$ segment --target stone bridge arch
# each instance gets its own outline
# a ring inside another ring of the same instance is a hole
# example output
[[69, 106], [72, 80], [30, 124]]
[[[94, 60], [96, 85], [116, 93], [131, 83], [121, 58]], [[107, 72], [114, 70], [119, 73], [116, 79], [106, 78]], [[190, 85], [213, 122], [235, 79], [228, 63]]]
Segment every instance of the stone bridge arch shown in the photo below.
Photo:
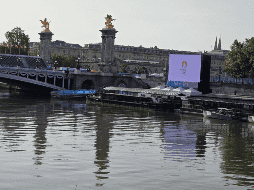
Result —
[[118, 78], [115, 82], [114, 86], [119, 87], [128, 87], [129, 85], [128, 86], [128, 81], [124, 78]]
[[84, 89], [95, 89], [96, 87], [96, 85], [94, 81], [89, 79], [87, 79], [83, 81], [82, 86], [81, 88]]

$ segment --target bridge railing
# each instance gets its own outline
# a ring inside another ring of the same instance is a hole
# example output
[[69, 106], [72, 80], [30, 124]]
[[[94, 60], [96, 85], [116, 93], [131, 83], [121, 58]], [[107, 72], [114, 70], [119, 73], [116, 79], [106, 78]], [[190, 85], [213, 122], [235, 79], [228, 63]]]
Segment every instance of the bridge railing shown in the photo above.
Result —
[[[21, 67], [0, 67], [0, 76], [6, 78], [27, 82], [35, 84], [42, 86], [44, 86], [55, 89], [59, 90], [64, 89], [64, 80], [67, 76], [68, 80], [68, 90], [70, 87], [70, 77], [66, 75], [64, 71], [51, 70], [43, 69], [19, 68]], [[62, 79], [62, 87], [56, 86], [56, 78]], [[47, 78], [53, 78], [54, 76], [54, 84], [51, 84], [47, 83]], [[40, 77], [44, 77], [45, 79], [45, 81], [39, 81], [38, 78]], [[31, 76], [33, 77], [36, 76], [35, 80], [28, 77]]]
[[58, 75], [62, 76], [62, 75], [66, 73], [63, 71], [54, 70], [40, 69], [25, 68], [15, 67], [1, 67], [0, 65], [0, 71], [10, 71], [8, 72], [12, 71], [27, 72], [25, 73], [32, 72], [42, 73]]

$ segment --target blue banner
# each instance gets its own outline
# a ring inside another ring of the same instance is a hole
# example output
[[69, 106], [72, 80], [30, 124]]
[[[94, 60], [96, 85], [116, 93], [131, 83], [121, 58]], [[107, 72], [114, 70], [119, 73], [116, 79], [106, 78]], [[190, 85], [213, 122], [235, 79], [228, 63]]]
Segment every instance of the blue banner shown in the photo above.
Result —
[[177, 81], [167, 81], [167, 86], [178, 87], [188, 88], [189, 86], [187, 82]]

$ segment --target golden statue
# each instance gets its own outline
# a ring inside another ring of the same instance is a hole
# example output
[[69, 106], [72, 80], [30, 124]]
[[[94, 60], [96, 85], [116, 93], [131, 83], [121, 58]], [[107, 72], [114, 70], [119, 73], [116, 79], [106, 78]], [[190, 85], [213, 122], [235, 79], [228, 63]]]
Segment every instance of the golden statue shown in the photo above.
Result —
[[105, 24], [107, 29], [108, 28], [113, 28], [114, 26], [114, 24], [113, 26], [111, 22], [114, 20], [115, 20], [117, 19], [112, 19], [112, 16], [107, 14], [107, 17], [105, 17], [106, 21]]
[[50, 32], [49, 27], [49, 21], [48, 23], [46, 17], [43, 22], [43, 20], [40, 20], [43, 25], [42, 27], [45, 27], [45, 30], [42, 32]]

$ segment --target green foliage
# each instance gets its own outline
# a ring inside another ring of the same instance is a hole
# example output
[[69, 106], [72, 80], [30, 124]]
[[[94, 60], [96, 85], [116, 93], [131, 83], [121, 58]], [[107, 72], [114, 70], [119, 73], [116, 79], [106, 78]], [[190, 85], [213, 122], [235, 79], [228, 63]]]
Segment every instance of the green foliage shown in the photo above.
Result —
[[144, 74], [148, 74], [149, 73], [146, 67], [142, 67], [141, 69], [141, 73]]
[[56, 67], [68, 67], [75, 68], [77, 66], [77, 62], [75, 61], [77, 58], [76, 56], [72, 56], [60, 55], [53, 54], [52, 56], [51, 54], [51, 57], [54, 63], [56, 60], [57, 62], [58, 63]]
[[231, 51], [226, 55], [226, 66], [224, 71], [234, 77], [241, 78], [246, 78], [250, 76], [254, 77], [254, 39], [253, 37], [250, 39], [246, 39], [245, 42], [239, 42], [235, 40], [231, 47]]
[[[1, 43], [0, 46], [0, 53], [5, 54], [3, 53], [7, 53], [6, 49], [8, 48], [6, 46], [5, 48], [5, 43]], [[9, 53], [9, 52], [8, 51], [8, 53]]]
[[138, 64], [137, 70], [137, 74], [141, 74], [141, 68]]
[[35, 56], [39, 55], [39, 50], [33, 50], [31, 51], [30, 49], [29, 54], [31, 56]]
[[142, 66], [144, 67], [142, 67], [138, 65], [136, 72], [137, 70], [137, 74], [148, 74], [149, 73], [146, 67]]
[[248, 63], [249, 67], [248, 68], [248, 72], [250, 76], [254, 77], [254, 39], [253, 37], [250, 39], [246, 39], [245, 46], [245, 50], [244, 52], [247, 58]]
[[[24, 32], [24, 30], [21, 30], [20, 26], [15, 28], [10, 31], [7, 31], [5, 34], [5, 36], [7, 40], [6, 46], [3, 49], [3, 45], [0, 52], [5, 53], [6, 50], [8, 51], [6, 53], [19, 54], [19, 47], [18, 47], [20, 44], [20, 54], [23, 55], [28, 55], [29, 45], [29, 40], [30, 38]], [[9, 44], [9, 49], [8, 47], [6, 48], [7, 44]]]
[[125, 69], [129, 66], [125, 63], [124, 62], [121, 66], [121, 72], [123, 73], [127, 73], [129, 72]]

